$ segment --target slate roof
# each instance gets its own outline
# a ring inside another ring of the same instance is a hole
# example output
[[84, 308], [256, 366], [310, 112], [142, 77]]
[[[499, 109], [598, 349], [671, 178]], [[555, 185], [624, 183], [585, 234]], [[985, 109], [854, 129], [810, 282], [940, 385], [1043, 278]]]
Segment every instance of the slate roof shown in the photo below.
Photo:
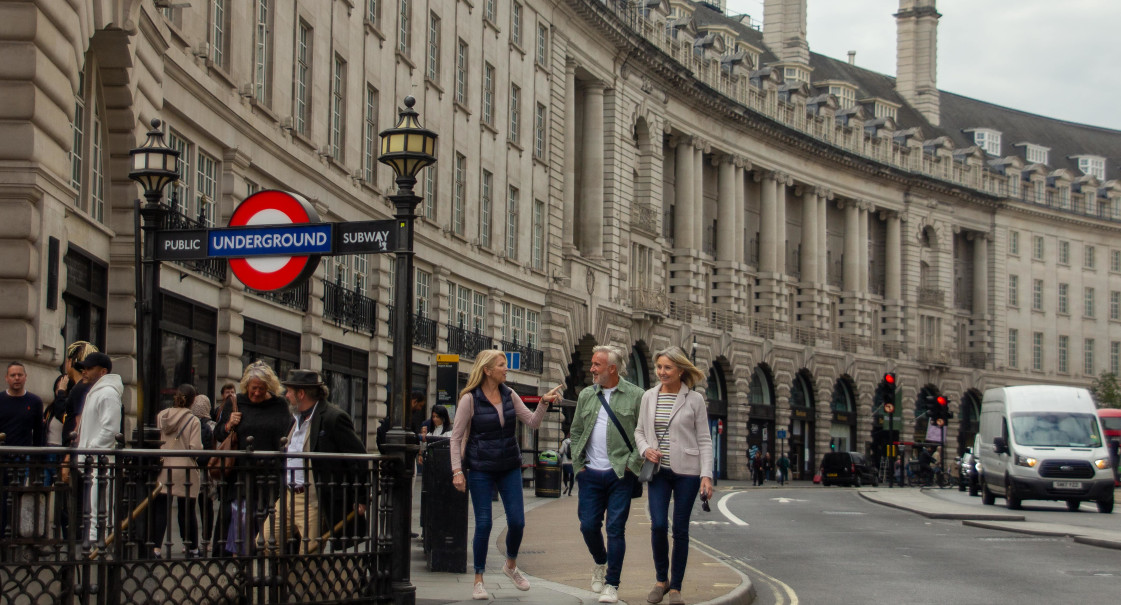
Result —
[[[934, 127], [895, 91], [896, 78], [812, 52], [810, 58], [812, 86], [829, 79], [852, 83], [857, 89], [856, 100], [877, 97], [902, 105], [897, 111], [897, 129], [920, 127], [925, 141], [946, 135], [953, 142], [953, 148], [973, 147], [973, 134], [966, 129], [986, 128], [1001, 132], [1002, 156], [1018, 156], [1026, 162], [1026, 148], [1014, 146], [1021, 143], [1031, 143], [1050, 148], [1048, 167], [1052, 170], [1066, 168], [1078, 177], [1082, 175], [1074, 155], [1097, 155], [1106, 159], [1106, 180], [1121, 179], [1121, 131], [1050, 118], [940, 90], [940, 126]], [[764, 50], [759, 68], [779, 60], [764, 44], [762, 32], [727, 17], [709, 5], [699, 3], [695, 5], [694, 19], [698, 29], [713, 24], [729, 25], [739, 32], [739, 39]]]

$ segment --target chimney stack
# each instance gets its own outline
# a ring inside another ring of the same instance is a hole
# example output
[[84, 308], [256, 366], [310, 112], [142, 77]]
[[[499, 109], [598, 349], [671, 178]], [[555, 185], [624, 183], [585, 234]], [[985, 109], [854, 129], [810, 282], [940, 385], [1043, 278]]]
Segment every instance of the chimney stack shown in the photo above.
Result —
[[897, 22], [897, 55], [896, 90], [910, 105], [918, 111], [933, 125], [940, 125], [939, 93], [936, 80], [937, 62], [937, 26], [940, 15], [936, 9], [936, 0], [900, 0], [898, 13], [894, 15]]
[[856, 50], [849, 50], [848, 53], [848, 63], [851, 65], [855, 65]]
[[779, 59], [779, 63], [797, 63], [803, 65], [809, 65], [809, 50], [806, 37], [807, 25], [807, 0], [765, 0], [763, 24], [764, 43]]

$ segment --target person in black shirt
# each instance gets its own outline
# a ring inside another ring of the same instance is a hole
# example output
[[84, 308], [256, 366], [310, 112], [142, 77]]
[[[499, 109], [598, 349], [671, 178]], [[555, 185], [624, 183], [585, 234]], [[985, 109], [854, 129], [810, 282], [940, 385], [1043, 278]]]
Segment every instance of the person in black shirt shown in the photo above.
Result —
[[43, 402], [39, 397], [26, 391], [25, 386], [27, 377], [23, 364], [16, 360], [8, 364], [6, 378], [8, 387], [0, 396], [0, 432], [5, 435], [4, 446], [45, 446], [45, 435], [43, 421]]

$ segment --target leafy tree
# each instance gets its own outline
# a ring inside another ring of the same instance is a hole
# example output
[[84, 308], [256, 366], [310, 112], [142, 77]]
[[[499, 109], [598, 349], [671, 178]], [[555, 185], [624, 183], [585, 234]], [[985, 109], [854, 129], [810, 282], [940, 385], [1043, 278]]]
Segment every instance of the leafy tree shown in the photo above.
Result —
[[1121, 408], [1121, 382], [1119, 382], [1117, 375], [1111, 372], [1103, 372], [1099, 377], [1094, 380], [1090, 388], [1091, 394], [1096, 404], [1100, 408]]

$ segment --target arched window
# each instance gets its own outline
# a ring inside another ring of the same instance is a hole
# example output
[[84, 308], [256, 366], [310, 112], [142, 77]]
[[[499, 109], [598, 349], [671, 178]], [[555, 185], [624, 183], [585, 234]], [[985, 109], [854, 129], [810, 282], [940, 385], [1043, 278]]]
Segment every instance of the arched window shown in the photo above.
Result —
[[835, 383], [831, 399], [831, 410], [841, 412], [855, 412], [855, 406], [852, 393], [843, 379], [838, 379]]
[[770, 386], [770, 382], [767, 376], [761, 367], [757, 366], [754, 370], [749, 388], [749, 403], [752, 407], [761, 405], [774, 406], [774, 398]]
[[814, 404], [812, 389], [806, 377], [802, 372], [795, 375], [791, 386], [790, 407], [803, 407], [812, 408]]
[[102, 119], [103, 111], [99, 82], [95, 62], [90, 60], [79, 77], [78, 87], [74, 98], [75, 106], [72, 128], [72, 147], [70, 151], [71, 174], [70, 183], [77, 193], [75, 205], [98, 222], [105, 223], [106, 177], [106, 136]]

